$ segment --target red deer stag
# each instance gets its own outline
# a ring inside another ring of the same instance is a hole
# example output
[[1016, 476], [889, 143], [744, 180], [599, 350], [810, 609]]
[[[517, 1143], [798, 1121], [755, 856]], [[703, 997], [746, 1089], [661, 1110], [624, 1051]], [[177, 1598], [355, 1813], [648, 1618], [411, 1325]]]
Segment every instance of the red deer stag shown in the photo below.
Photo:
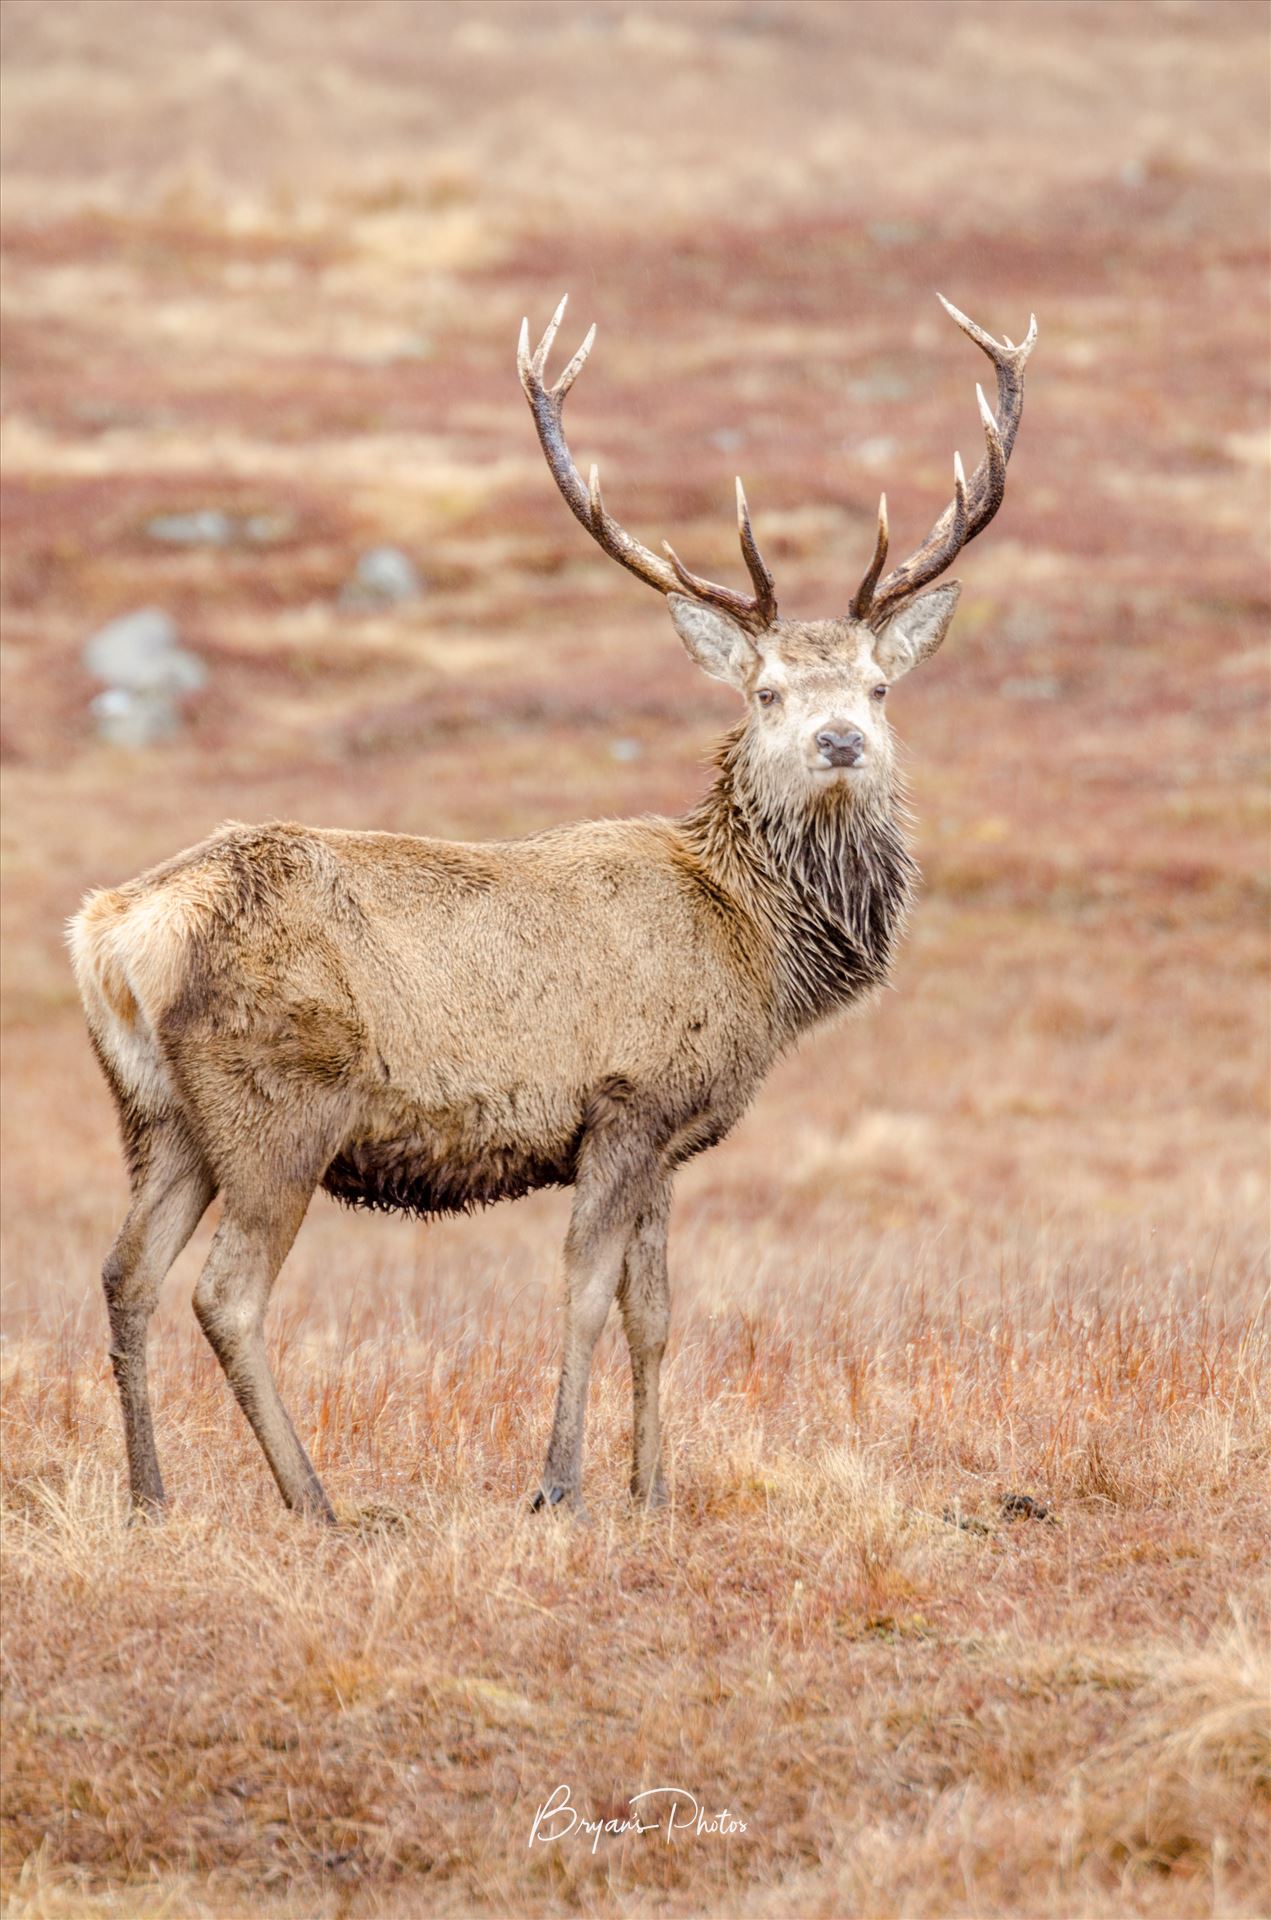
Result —
[[552, 1430], [536, 1504], [579, 1501], [584, 1407], [593, 1349], [616, 1297], [629, 1344], [633, 1386], [635, 1498], [663, 1501], [658, 1378], [668, 1329], [667, 1223], [674, 1170], [729, 1132], [775, 1059], [807, 1030], [878, 988], [887, 977], [914, 883], [883, 700], [892, 684], [941, 645], [958, 601], [959, 584], [930, 585], [996, 514], [1021, 413], [1024, 369], [1037, 335], [1001, 343], [943, 303], [996, 369], [996, 412], [979, 393], [986, 451], [969, 483], [955, 457], [954, 496], [914, 555], [883, 576], [889, 541], [884, 495], [873, 557], [845, 615], [815, 622], [783, 619], [737, 483], [738, 526], [751, 595], [697, 577], [667, 545], [663, 559], [623, 530], [575, 467], [562, 428], [562, 406], [588, 355], [595, 328], [552, 385], [545, 371], [564, 301], [534, 353], [523, 325], [517, 366], [551, 473], [568, 506], [606, 553], [663, 595], [691, 660], [742, 696], [745, 715], [722, 742], [710, 791], [684, 818], [572, 824], [519, 841], [475, 844], [279, 824], [228, 827], [121, 888], [92, 894], [71, 926], [71, 947], [94, 1047], [118, 1106], [133, 1198], [103, 1273], [134, 1505], [153, 1510], [164, 1501], [146, 1384], [146, 1331], [163, 1277], [218, 1192], [224, 1212], [194, 1294], [194, 1310], [290, 1508], [330, 1521], [333, 1510], [273, 1383], [263, 1335], [268, 1296], [317, 1186], [350, 1204], [433, 1216], [559, 1184], [575, 1190], [566, 1244], [563, 1358]]

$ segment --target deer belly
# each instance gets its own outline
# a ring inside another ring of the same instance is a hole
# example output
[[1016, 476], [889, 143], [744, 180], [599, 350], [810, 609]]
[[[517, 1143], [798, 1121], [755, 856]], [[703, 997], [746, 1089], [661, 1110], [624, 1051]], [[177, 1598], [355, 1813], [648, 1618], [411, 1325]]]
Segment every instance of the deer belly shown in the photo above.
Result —
[[392, 1137], [355, 1139], [347, 1143], [328, 1166], [321, 1185], [337, 1199], [352, 1206], [426, 1216], [469, 1211], [547, 1187], [573, 1184], [578, 1146], [577, 1134], [550, 1144], [485, 1140], [479, 1143], [447, 1141], [431, 1130]]

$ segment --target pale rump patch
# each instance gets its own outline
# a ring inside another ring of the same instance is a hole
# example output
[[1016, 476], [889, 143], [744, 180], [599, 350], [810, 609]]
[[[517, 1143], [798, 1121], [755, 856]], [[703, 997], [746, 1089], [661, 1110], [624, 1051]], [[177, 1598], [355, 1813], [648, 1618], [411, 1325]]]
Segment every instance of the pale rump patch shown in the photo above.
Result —
[[212, 876], [194, 871], [170, 879], [162, 888], [140, 894], [131, 888], [94, 892], [68, 926], [68, 945], [90, 1029], [126, 1094], [139, 1106], [156, 1110], [166, 1107], [174, 1092], [158, 1040], [158, 1021], [179, 994], [188, 940], [206, 914], [212, 897]]

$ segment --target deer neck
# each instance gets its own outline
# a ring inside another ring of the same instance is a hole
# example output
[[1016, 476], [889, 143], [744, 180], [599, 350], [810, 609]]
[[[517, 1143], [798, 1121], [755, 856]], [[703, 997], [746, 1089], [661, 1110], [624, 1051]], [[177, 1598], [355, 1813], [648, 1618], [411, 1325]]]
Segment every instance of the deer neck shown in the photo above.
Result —
[[904, 802], [893, 784], [877, 784], [861, 796], [840, 785], [806, 805], [775, 793], [748, 760], [745, 727], [739, 727], [722, 742], [712, 789], [684, 823], [689, 842], [710, 879], [726, 890], [759, 929], [772, 956], [774, 999], [780, 1025], [795, 1033], [885, 983], [912, 896], [918, 871], [906, 839]]

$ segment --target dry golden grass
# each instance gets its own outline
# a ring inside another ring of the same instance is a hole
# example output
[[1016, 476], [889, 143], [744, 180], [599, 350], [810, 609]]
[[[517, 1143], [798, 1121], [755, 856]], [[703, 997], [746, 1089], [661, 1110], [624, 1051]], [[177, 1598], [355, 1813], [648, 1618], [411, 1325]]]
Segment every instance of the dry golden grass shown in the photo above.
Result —
[[[669, 1379], [672, 1510], [649, 1520], [625, 1509], [626, 1379], [614, 1342], [603, 1355], [592, 1402], [593, 1525], [544, 1524], [526, 1511], [553, 1374], [550, 1322], [494, 1282], [475, 1292], [414, 1281], [404, 1260], [379, 1303], [285, 1315], [278, 1346], [285, 1390], [346, 1521], [332, 1538], [284, 1517], [198, 1335], [170, 1322], [158, 1346], [160, 1443], [177, 1507], [164, 1526], [129, 1527], [118, 1479], [113, 1384], [86, 1314], [52, 1339], [15, 1342], [6, 1378], [7, 1836], [15, 1911], [65, 1911], [69, 1887], [162, 1886], [173, 1911], [251, 1911], [269, 1893], [303, 1898], [302, 1911], [746, 1911], [796, 1914], [1256, 1912], [1265, 1881], [1271, 1718], [1261, 1587], [1266, 1525], [1267, 1348], [1244, 1303], [1199, 1305], [1201, 1283], [1180, 1276], [1172, 1309], [1127, 1275], [1110, 1313], [1098, 1290], [1032, 1267], [974, 1306], [921, 1298], [897, 1275], [862, 1299], [840, 1281], [782, 1296], [739, 1275], [738, 1304], [722, 1313], [688, 1287]], [[528, 1842], [535, 1811], [561, 1782], [589, 1818], [622, 1818], [641, 1789], [672, 1784], [747, 1823], [744, 1835]], [[1055, 1518], [1002, 1518], [1003, 1493], [1043, 1492]]]
[[[4, 581], [4, 1897], [13, 1915], [1251, 1916], [1268, 1911], [1265, 9], [1261, 5], [6, 0]], [[527, 1513], [555, 1381], [555, 1264], [565, 1196], [426, 1229], [318, 1204], [276, 1291], [272, 1337], [285, 1393], [346, 1523], [332, 1536], [290, 1522], [194, 1325], [187, 1297], [212, 1223], [178, 1264], [153, 1340], [160, 1449], [174, 1510], [163, 1527], [129, 1527], [97, 1272], [125, 1200], [110, 1110], [87, 1049], [59, 929], [88, 885], [115, 882], [226, 817], [296, 817], [466, 837], [524, 832], [575, 815], [676, 809], [700, 785], [700, 760], [731, 709], [692, 673], [651, 596], [596, 558], [559, 504], [535, 448], [511, 367], [521, 312], [543, 320], [567, 285], [602, 338], [572, 403], [579, 460], [602, 461], [608, 499], [641, 535], [732, 578], [731, 473], [743, 471], [786, 607], [832, 609], [861, 570], [880, 484], [900, 539], [921, 532], [948, 490], [950, 453], [974, 444], [966, 344], [942, 326], [936, 285], [990, 326], [1042, 328], [1009, 500], [964, 564], [962, 609], [941, 658], [897, 695], [928, 882], [895, 992], [782, 1065], [731, 1140], [684, 1172], [672, 1236], [674, 1343], [665, 1388], [673, 1506], [652, 1520], [628, 1509], [626, 1368], [612, 1332], [597, 1368], [587, 1456], [591, 1527]], [[110, 615], [162, 604], [213, 669], [172, 746], [130, 756], [93, 739], [79, 649]], [[647, 1785], [676, 1785], [747, 1825], [737, 1834], [612, 1834], [528, 1845], [535, 1810], [561, 1782], [587, 1817], [620, 1820]], [[396, 617], [351, 616], [337, 602], [360, 548], [396, 541], [416, 555], [430, 588]], [[166, 548], [146, 533], [151, 515], [203, 506], [268, 517], [272, 544]], [[1007, 1520], [1002, 1501], [1025, 1493], [1051, 1510]]]

